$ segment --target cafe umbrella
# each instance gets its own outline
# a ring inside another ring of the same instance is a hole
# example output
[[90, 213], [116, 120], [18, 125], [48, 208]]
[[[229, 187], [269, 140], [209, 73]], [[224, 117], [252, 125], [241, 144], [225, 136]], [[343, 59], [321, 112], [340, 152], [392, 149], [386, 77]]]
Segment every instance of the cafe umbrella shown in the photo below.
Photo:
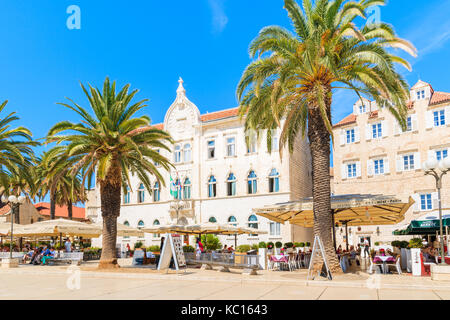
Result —
[[[394, 225], [403, 221], [406, 211], [415, 203], [411, 196], [406, 200], [402, 200], [393, 196], [365, 194], [352, 194], [348, 195], [337, 195], [331, 196], [331, 208], [333, 220], [333, 226], [337, 223], [345, 226], [348, 235], [347, 226], [353, 226], [378, 225]], [[253, 209], [254, 213], [270, 220], [284, 224], [286, 222], [304, 227], [313, 227], [314, 223], [313, 202], [313, 197], [297, 200]], [[333, 238], [335, 239], [335, 231], [333, 227]]]

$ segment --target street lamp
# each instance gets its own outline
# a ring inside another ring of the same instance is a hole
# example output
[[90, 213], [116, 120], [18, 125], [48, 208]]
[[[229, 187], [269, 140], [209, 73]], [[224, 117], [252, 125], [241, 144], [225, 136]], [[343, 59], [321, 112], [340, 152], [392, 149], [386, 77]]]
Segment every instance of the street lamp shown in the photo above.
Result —
[[25, 196], [19, 196], [17, 197], [13, 195], [6, 197], [4, 194], [1, 199], [3, 203], [8, 203], [12, 204], [11, 207], [11, 220], [10, 249], [10, 259], [12, 259], [13, 243], [13, 229], [14, 217], [14, 213], [16, 206], [19, 206], [25, 202], [26, 198]]
[[444, 249], [443, 232], [442, 209], [441, 197], [442, 179], [444, 175], [450, 171], [450, 157], [445, 158], [440, 161], [433, 157], [425, 161], [422, 165], [423, 170], [425, 171], [425, 175], [430, 175], [434, 177], [436, 182], [436, 187], [438, 191], [438, 206], [439, 210], [440, 232], [440, 238], [441, 260], [441, 264], [446, 266], [444, 255], [445, 257]]
[[176, 201], [173, 207], [174, 207], [175, 211], [176, 209], [177, 217], [176, 223], [178, 226], [179, 222], [179, 211], [183, 209], [185, 205], [184, 201], [180, 199], [176, 199]]

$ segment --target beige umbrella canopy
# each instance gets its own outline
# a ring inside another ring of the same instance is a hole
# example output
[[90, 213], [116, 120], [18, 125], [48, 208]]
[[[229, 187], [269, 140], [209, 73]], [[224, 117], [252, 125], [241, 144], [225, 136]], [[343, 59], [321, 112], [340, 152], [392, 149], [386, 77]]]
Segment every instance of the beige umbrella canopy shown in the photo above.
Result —
[[143, 232], [148, 233], [160, 234], [167, 233], [187, 234], [191, 234], [186, 229], [184, 225], [179, 225], [173, 224], [175, 225], [156, 225], [152, 227], [149, 227], [141, 229]]
[[52, 236], [77, 236], [85, 238], [94, 238], [99, 237], [102, 233], [102, 229], [98, 225], [85, 223], [72, 220], [62, 219], [57, 219], [53, 220], [50, 220], [39, 222], [33, 224], [23, 225], [14, 231], [14, 236], [21, 237], [29, 237]]
[[[144, 235], [144, 231], [143, 231], [139, 229], [128, 226], [123, 224], [117, 223], [117, 236], [123, 236], [121, 237], [129, 236], [133, 236], [140, 237]], [[103, 229], [103, 226], [101, 222], [93, 224], [91, 224], [97, 227], [101, 230]]]
[[[334, 215], [334, 222], [341, 223], [350, 226], [375, 225], [394, 225], [404, 220], [405, 213], [415, 202], [410, 196], [408, 201], [403, 201], [392, 196], [374, 195], [358, 195], [340, 195], [331, 197], [331, 208]], [[254, 213], [273, 221], [283, 223], [287, 221], [293, 224], [305, 227], [313, 227], [314, 223], [313, 206], [313, 198], [306, 198], [301, 200], [278, 204], [261, 208], [253, 209]]]
[[[0, 234], [1, 236], [5, 236], [10, 234], [11, 227], [11, 223], [6, 222], [4, 223], [0, 223]], [[20, 229], [22, 226], [23, 225], [13, 224], [13, 231], [15, 234], [15, 231]]]

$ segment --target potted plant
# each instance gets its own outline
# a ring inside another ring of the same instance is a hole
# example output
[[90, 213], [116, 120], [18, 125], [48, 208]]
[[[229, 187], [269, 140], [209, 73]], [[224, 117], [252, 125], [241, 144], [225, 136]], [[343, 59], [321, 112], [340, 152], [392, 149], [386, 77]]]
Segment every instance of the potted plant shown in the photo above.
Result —
[[259, 242], [258, 247], [259, 264], [261, 269], [266, 269], [267, 265], [267, 251], [268, 253], [267, 244], [264, 242]]
[[269, 254], [273, 254], [274, 247], [274, 243], [272, 242], [268, 242], [267, 245], [268, 252]]
[[279, 241], [278, 240], [275, 244], [275, 250], [276, 254], [280, 254], [281, 253], [282, 243]]
[[310, 242], [306, 242], [305, 245], [305, 250], [306, 252], [310, 251]]

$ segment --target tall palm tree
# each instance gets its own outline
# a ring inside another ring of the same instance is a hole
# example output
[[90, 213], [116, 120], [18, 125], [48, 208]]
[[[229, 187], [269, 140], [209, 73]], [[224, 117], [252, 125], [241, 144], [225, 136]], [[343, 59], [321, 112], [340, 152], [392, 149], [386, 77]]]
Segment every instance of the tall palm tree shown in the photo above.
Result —
[[[13, 195], [18, 196], [23, 193], [33, 197], [34, 191], [34, 175], [35, 173], [33, 164], [34, 154], [32, 147], [40, 144], [36, 141], [33, 141], [31, 131], [24, 127], [11, 128], [12, 123], [19, 119], [14, 111], [4, 116], [0, 116], [0, 195], [5, 196]], [[15, 223], [20, 223], [19, 205], [17, 204], [12, 206], [11, 210], [15, 218]], [[1, 113], [9, 101], [4, 101], [0, 106]]]
[[130, 174], [136, 175], [148, 190], [151, 190], [149, 175], [153, 175], [164, 185], [163, 177], [153, 162], [159, 163], [165, 170], [169, 170], [171, 165], [168, 159], [155, 150], [159, 148], [170, 151], [168, 144], [174, 143], [169, 134], [150, 126], [150, 117], [135, 115], [146, 106], [146, 99], [135, 103], [131, 102], [139, 90], [134, 90], [129, 94], [130, 84], [125, 85], [117, 94], [115, 82], [111, 83], [107, 77], [101, 90], [96, 88], [81, 86], [88, 100], [92, 114], [69, 98], [71, 104], [60, 103], [77, 113], [83, 120], [78, 123], [64, 121], [57, 124], [49, 131], [47, 141], [65, 145], [67, 161], [73, 166], [70, 173], [74, 174], [81, 171], [83, 176], [82, 185], [87, 181], [89, 186], [95, 172], [96, 182], [100, 187], [101, 207], [103, 223], [102, 251], [99, 268], [117, 267], [116, 249], [117, 227], [117, 218], [120, 214], [121, 193], [126, 191], [127, 186], [131, 186], [130, 181]]
[[67, 206], [69, 220], [72, 219], [72, 211], [74, 203], [86, 201], [86, 193], [81, 184], [81, 174], [77, 172], [74, 176], [70, 171], [71, 167], [67, 165], [68, 158], [66, 155], [66, 150], [65, 146], [55, 146], [55, 147], [44, 153], [38, 161], [37, 172], [39, 187], [39, 198], [44, 198], [48, 193], [50, 196], [50, 219], [56, 219], [56, 205]]
[[[286, 144], [292, 153], [296, 138], [307, 133], [312, 157], [314, 212], [314, 234], [319, 235], [324, 245], [328, 262], [332, 271], [340, 272], [339, 263], [333, 248], [332, 233], [333, 227], [330, 202], [330, 136], [332, 132], [331, 109], [333, 93], [338, 89], [351, 89], [360, 97], [365, 96], [375, 100], [380, 107], [388, 108], [398, 120], [401, 125], [405, 126], [409, 88], [407, 83], [395, 69], [396, 63], [410, 69], [409, 63], [391, 52], [390, 48], [400, 48], [415, 56], [415, 48], [408, 42], [397, 37], [393, 28], [385, 23], [367, 24], [359, 29], [354, 22], [358, 18], [366, 19], [366, 9], [372, 5], [383, 5], [385, 0], [363, 0], [358, 2], [343, 0], [318, 0], [313, 3], [311, 0], [304, 0], [302, 9], [295, 0], [284, 0], [284, 6], [292, 22], [294, 33], [279, 26], [264, 27], [250, 45], [249, 51], [254, 60], [245, 70], [237, 88], [237, 96], [241, 103], [240, 112], [241, 117], [246, 116], [246, 130], [274, 129], [280, 126], [283, 119], [282, 131], [280, 139], [280, 152]], [[268, 144], [270, 148], [271, 131], [268, 130]]]
[[[20, 165], [27, 165], [34, 155], [32, 148], [40, 143], [32, 140], [32, 134], [30, 130], [24, 127], [11, 128], [11, 123], [19, 119], [14, 111], [5, 116], [0, 116], [0, 182], [4, 186], [8, 185], [11, 174], [18, 173]], [[7, 100], [0, 104], [0, 113], [3, 111], [8, 102]]]

